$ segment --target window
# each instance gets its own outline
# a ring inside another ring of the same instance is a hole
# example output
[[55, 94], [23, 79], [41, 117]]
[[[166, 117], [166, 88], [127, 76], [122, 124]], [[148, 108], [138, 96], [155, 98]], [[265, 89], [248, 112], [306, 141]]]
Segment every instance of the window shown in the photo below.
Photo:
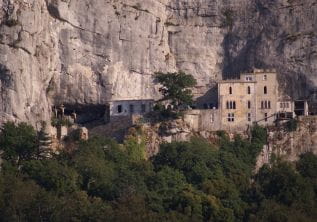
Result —
[[247, 93], [250, 94], [251, 94], [251, 89], [249, 85], [247, 88]]
[[264, 75], [263, 78], [264, 81], [268, 80], [267, 79], [267, 75]]
[[228, 122], [234, 122], [234, 113], [228, 113], [228, 119], [227, 117]]
[[143, 104], [141, 106], [141, 112], [144, 113], [146, 112], [146, 106], [147, 105]]
[[118, 113], [122, 113], [122, 105], [118, 105], [117, 107], [117, 111]]
[[232, 87], [229, 87], [229, 94], [232, 94]]
[[251, 122], [251, 113], [248, 113], [247, 116], [248, 122]]
[[268, 115], [266, 112], [264, 115], [265, 122], [267, 122], [268, 118], [267, 119]]
[[286, 108], [289, 108], [290, 106], [289, 102], [281, 102], [280, 104], [280, 108], [284, 108], [282, 109]]
[[268, 87], [264, 86], [264, 94], [267, 94], [267, 88]]
[[271, 109], [271, 102], [266, 100], [265, 101], [261, 101], [261, 109]]
[[226, 104], [226, 108], [229, 109], [236, 109], [236, 102], [234, 101], [227, 101]]
[[129, 106], [129, 111], [131, 114], [134, 113], [134, 106], [135, 105], [131, 104]]
[[246, 76], [246, 81], [252, 81], [252, 77], [250, 76]]
[[251, 101], [248, 101], [247, 105], [248, 109], [251, 109]]

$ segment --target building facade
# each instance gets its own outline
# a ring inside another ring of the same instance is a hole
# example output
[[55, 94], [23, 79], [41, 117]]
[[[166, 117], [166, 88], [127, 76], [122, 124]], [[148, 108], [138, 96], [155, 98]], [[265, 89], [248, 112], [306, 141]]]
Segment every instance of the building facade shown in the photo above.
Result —
[[154, 100], [123, 100], [113, 101], [109, 102], [109, 113], [108, 113], [106, 118], [110, 120], [110, 121], [114, 121], [118, 119], [120, 119], [120, 117], [138, 115], [143, 115], [151, 111], [152, 111]]
[[188, 111], [185, 120], [187, 122], [195, 128], [212, 131], [221, 130], [231, 131], [233, 132], [244, 131], [252, 125], [256, 123], [260, 125], [273, 125], [277, 118], [283, 117], [284, 119], [293, 118], [295, 103], [289, 99], [282, 99], [279, 97], [278, 88], [277, 74], [275, 70], [270, 70], [254, 69], [252, 72], [242, 73], [238, 79], [231, 79], [219, 81], [217, 85], [217, 101], [212, 101], [213, 104], [218, 104], [217, 108], [207, 109], [203, 112], [200, 112], [193, 110]]
[[272, 124], [275, 120], [275, 114], [277, 113], [278, 91], [278, 85], [275, 70], [264, 70], [254, 69], [253, 72], [241, 74], [239, 79], [233, 79], [220, 81], [218, 84], [218, 98], [221, 123], [221, 130], [236, 130], [243, 129], [248, 125], [255, 123], [258, 123], [262, 125]]

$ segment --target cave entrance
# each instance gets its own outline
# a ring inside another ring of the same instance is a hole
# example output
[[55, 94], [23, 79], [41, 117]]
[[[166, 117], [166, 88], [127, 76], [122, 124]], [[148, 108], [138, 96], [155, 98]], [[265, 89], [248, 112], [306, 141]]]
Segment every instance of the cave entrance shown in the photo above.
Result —
[[82, 105], [80, 104], [64, 104], [65, 109], [64, 111], [64, 115], [67, 116], [72, 116], [74, 112], [75, 114], [76, 112], [76, 118], [75, 122], [78, 124], [86, 124], [95, 122], [99, 122], [103, 124], [108, 118], [107, 119], [107, 115], [109, 112], [109, 105], [91, 104]]

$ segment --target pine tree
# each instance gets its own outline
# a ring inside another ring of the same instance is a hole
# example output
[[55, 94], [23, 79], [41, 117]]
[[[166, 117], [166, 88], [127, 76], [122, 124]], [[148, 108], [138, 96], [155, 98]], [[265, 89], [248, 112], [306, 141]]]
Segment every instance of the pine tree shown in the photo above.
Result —
[[41, 130], [38, 133], [39, 152], [39, 158], [50, 158], [52, 155], [52, 142], [51, 137], [47, 131], [47, 125], [44, 121], [42, 124]]

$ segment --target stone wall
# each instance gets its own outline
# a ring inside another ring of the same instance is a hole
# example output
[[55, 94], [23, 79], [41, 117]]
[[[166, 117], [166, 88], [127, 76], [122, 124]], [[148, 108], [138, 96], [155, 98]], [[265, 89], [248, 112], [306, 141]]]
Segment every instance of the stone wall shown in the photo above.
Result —
[[[279, 92], [278, 89], [279, 86], [277, 80], [277, 73], [273, 72], [266, 72], [262, 70], [257, 71], [259, 72], [255, 72], [255, 79], [257, 81], [256, 86], [256, 94], [255, 92], [256, 100], [256, 121], [263, 120], [258, 123], [262, 125], [273, 124], [275, 120], [275, 115], [277, 111], [277, 104]], [[270, 103], [270, 107], [265, 107], [265, 102]], [[266, 122], [265, 120], [265, 114], [268, 117]], [[262, 107], [262, 102], [264, 103], [264, 107]]]
[[[219, 116], [221, 123], [221, 129], [229, 131], [245, 131], [248, 124], [252, 124], [252, 121], [256, 121], [256, 108], [257, 110], [256, 101], [256, 90], [257, 90], [255, 82], [235, 81], [234, 80], [227, 82], [219, 82], [219, 106], [220, 112], [219, 110], [220, 116]], [[234, 101], [235, 105], [235, 108], [231, 107], [231, 109], [227, 109], [227, 102], [232, 104]], [[234, 121], [228, 121], [228, 114], [234, 115]], [[248, 113], [252, 114], [251, 115], [251, 121], [248, 121]], [[250, 87], [250, 93], [249, 95], [246, 88]], [[248, 108], [248, 101], [250, 101], [251, 108]], [[229, 90], [230, 86], [233, 92], [230, 94]]]
[[184, 121], [191, 129], [192, 130], [196, 132], [203, 131], [216, 131], [221, 129], [221, 120], [218, 109], [207, 109], [205, 110], [189, 110], [185, 112], [184, 117]]

